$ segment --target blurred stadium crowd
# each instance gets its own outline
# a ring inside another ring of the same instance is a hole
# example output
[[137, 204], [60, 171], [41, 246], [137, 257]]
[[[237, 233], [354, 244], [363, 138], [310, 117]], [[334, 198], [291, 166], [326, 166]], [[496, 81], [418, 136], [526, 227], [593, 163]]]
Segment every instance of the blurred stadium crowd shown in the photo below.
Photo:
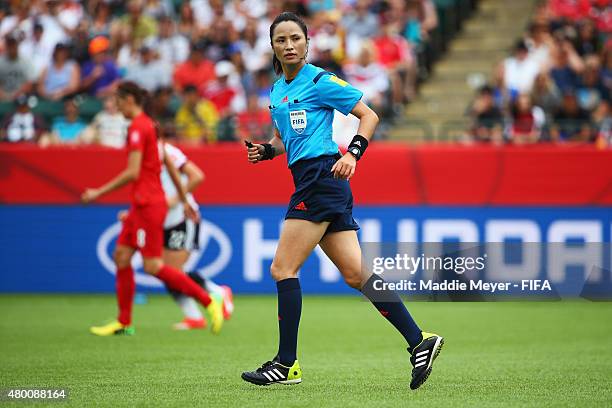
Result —
[[403, 106], [414, 97], [417, 71], [416, 47], [437, 24], [435, 8], [431, 0], [356, 0], [337, 3], [329, 0], [296, 1], [238, 0], [226, 2], [222, 0], [130, 0], [126, 2], [110, 0], [21, 0], [5, 2], [0, 23], [0, 35], [3, 39], [0, 61], [0, 97], [4, 102], [3, 140], [12, 142], [28, 140], [49, 143], [97, 142], [112, 146], [120, 144], [124, 122], [110, 97], [121, 78], [133, 80], [149, 91], [152, 96], [149, 108], [167, 137], [194, 144], [250, 138], [256, 140], [267, 139], [271, 133], [270, 117], [267, 111], [269, 89], [274, 80], [268, 27], [273, 18], [283, 10], [294, 11], [305, 17], [309, 28], [310, 44], [308, 60], [345, 78], [364, 91], [364, 99], [386, 118], [401, 114]]
[[[377, 137], [384, 137], [385, 129], [404, 113], [404, 107], [416, 97], [418, 81], [426, 77], [436, 56], [431, 46], [438, 23], [437, 0], [88, 0], [13, 0], [0, 2], [0, 112], [2, 119], [0, 141], [51, 144], [97, 143], [116, 147], [122, 146], [126, 123], [111, 97], [120, 79], [131, 79], [151, 93], [149, 112], [159, 123], [165, 137], [187, 144], [202, 144], [245, 139], [266, 140], [272, 132], [268, 107], [268, 91], [274, 80], [269, 34], [271, 20], [285, 9], [303, 15], [309, 27], [310, 44], [308, 61], [336, 73], [363, 91], [365, 100], [384, 120]], [[608, 38], [612, 24], [609, 0], [548, 0], [538, 7], [526, 37], [517, 45], [512, 56], [501, 63], [491, 85], [480, 89], [468, 113], [473, 120], [468, 135], [478, 141], [495, 141], [594, 140], [605, 131], [610, 132], [610, 91], [612, 84], [612, 44]], [[477, 0], [464, 0], [473, 8]]]
[[546, 141], [559, 142], [569, 141], [586, 142], [596, 142], [606, 146], [612, 144], [612, 116], [610, 102], [612, 87], [612, 3], [608, 0], [549, 0], [538, 5], [524, 37], [517, 42], [510, 56], [499, 63], [492, 77], [492, 82], [479, 90], [468, 112], [472, 120], [468, 135], [475, 141], [501, 143], [505, 141], [515, 143], [530, 143]]

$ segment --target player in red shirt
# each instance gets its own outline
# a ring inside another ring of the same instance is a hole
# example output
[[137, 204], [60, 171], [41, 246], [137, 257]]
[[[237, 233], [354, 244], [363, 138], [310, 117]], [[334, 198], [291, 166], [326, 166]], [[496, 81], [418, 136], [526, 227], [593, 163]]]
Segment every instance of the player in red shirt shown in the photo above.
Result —
[[130, 209], [117, 242], [114, 254], [114, 258], [117, 269], [116, 278], [116, 289], [119, 311], [118, 320], [105, 325], [91, 328], [93, 334], [104, 336], [118, 334], [133, 334], [134, 330], [131, 324], [131, 313], [135, 287], [134, 274], [131, 264], [132, 255], [138, 250], [142, 253], [145, 272], [154, 275], [175, 291], [197, 299], [209, 311], [212, 333], [218, 333], [223, 323], [222, 306], [185, 274], [164, 264], [162, 260], [163, 242], [163, 225], [168, 209], [164, 191], [160, 181], [161, 163], [161, 156], [176, 187], [180, 199], [184, 206], [186, 216], [194, 220], [198, 218], [198, 214], [187, 200], [184, 188], [180, 180], [177, 170], [159, 146], [155, 123], [144, 113], [143, 108], [146, 93], [133, 82], [123, 82], [117, 89], [117, 104], [120, 111], [132, 122], [128, 130], [127, 140], [128, 162], [127, 168], [114, 178], [97, 189], [87, 189], [82, 196], [82, 201], [88, 203], [133, 181]]

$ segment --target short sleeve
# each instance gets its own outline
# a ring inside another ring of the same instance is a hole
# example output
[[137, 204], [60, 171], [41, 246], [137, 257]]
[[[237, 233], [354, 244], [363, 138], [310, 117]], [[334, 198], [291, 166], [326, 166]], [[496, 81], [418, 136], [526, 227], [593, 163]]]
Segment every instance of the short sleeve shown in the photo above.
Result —
[[144, 151], [144, 136], [142, 132], [135, 127], [131, 126], [128, 130], [127, 141], [127, 147], [128, 151]]
[[315, 85], [321, 102], [324, 106], [335, 109], [345, 115], [349, 114], [363, 95], [363, 93], [345, 81], [331, 74], [321, 76]]
[[181, 169], [185, 165], [188, 160], [184, 153], [176, 147], [167, 143], [164, 143], [165, 152], [167, 156], [171, 160], [173, 164], [177, 169]]

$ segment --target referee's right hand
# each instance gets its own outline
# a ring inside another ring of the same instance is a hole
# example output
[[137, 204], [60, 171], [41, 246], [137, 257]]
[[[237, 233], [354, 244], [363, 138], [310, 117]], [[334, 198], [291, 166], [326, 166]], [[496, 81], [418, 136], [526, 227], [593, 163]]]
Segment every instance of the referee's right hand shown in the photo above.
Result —
[[259, 162], [263, 156], [265, 150], [263, 145], [259, 144], [254, 144], [254, 143], [250, 146], [252, 147], [247, 147], [248, 159], [249, 162], [255, 164]]

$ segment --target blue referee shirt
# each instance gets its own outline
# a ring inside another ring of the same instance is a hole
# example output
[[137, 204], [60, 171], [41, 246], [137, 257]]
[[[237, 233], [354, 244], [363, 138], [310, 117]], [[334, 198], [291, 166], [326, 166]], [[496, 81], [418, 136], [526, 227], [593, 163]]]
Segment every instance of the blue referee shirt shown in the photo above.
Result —
[[271, 103], [270, 108], [273, 121], [281, 136], [285, 147], [289, 166], [300, 160], [338, 153], [338, 147], [332, 138], [332, 126], [335, 109], [347, 116], [361, 98], [363, 93], [342, 80], [318, 67], [307, 63], [290, 83], [286, 82], [284, 75], [274, 84], [270, 92]]

